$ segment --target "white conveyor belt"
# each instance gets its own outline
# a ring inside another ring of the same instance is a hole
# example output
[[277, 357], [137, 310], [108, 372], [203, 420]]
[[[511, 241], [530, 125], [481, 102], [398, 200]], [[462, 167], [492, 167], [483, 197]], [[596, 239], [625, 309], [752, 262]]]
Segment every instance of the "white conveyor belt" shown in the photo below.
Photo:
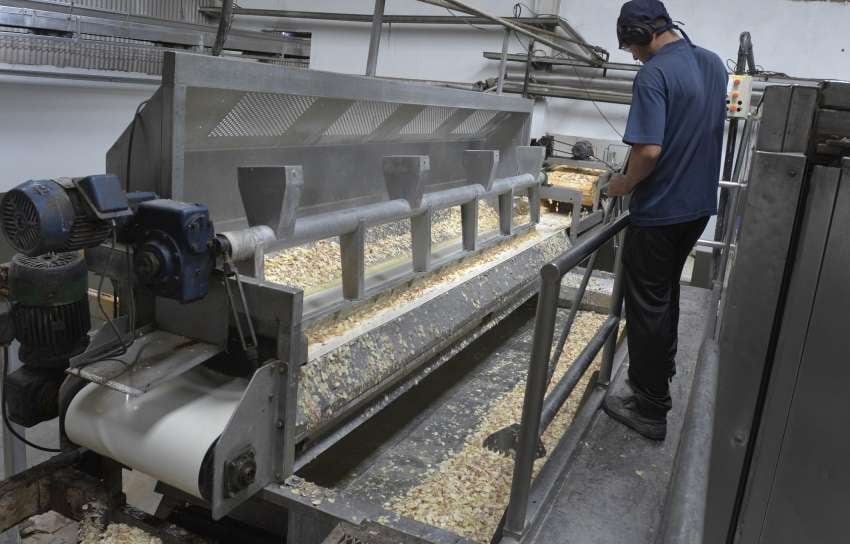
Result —
[[232, 378], [198, 367], [138, 397], [131, 397], [104, 386], [89, 384], [74, 397], [66, 413], [65, 430], [71, 441], [153, 477], [192, 495], [200, 497], [199, 474], [205, 454], [221, 433], [238, 404], [247, 385], [247, 380]]

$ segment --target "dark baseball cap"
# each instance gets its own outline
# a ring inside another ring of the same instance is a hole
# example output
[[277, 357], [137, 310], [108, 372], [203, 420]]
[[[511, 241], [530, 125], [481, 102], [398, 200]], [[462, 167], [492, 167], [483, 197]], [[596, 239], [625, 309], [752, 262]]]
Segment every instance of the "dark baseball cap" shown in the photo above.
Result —
[[659, 19], [665, 19], [668, 23], [673, 22], [664, 4], [659, 0], [630, 0], [622, 6], [620, 15], [618, 19], [618, 24], [627, 24], [637, 22], [652, 23]]
[[626, 28], [637, 23], [641, 23], [653, 26], [656, 20], [663, 19], [667, 24], [657, 29], [657, 34], [675, 27], [665, 5], [659, 0], [630, 0], [622, 6], [620, 15], [617, 21], [617, 32], [620, 48], [623, 49], [629, 45], [626, 38]]

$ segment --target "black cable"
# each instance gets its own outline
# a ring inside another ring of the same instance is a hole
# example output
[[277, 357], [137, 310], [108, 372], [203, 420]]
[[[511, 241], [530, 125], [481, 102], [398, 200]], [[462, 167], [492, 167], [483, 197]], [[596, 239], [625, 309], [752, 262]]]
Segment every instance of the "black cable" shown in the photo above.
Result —
[[128, 142], [128, 149], [126, 163], [125, 179], [126, 191], [128, 193], [132, 192], [130, 180], [131, 174], [132, 153], [134, 142], [134, 137], [138, 120], [141, 118], [141, 112], [146, 105], [148, 104], [149, 100], [145, 100], [139, 104], [136, 110], [131, 124]]
[[88, 365], [102, 360], [106, 358], [119, 357], [125, 355], [133, 342], [132, 338], [129, 344], [125, 344], [123, 336], [118, 329], [113, 319], [109, 317], [103, 305], [102, 298], [104, 281], [110, 265], [117, 245], [117, 234], [116, 227], [113, 220], [112, 242], [103, 273], [100, 276], [97, 292], [98, 306], [106, 322], [113, 331], [116, 337], [116, 341], [120, 344], [116, 349], [111, 351], [95, 360], [85, 363]]
[[601, 109], [597, 103], [593, 98], [584, 80], [575, 66], [571, 66], [577, 77], [583, 89], [599, 114], [605, 121], [612, 130], [622, 139], [624, 136], [614, 125], [604, 113]]
[[9, 349], [7, 344], [3, 348], [3, 355], [4, 359], [3, 364], [2, 389], [2, 416], [5, 427], [13, 436], [26, 445], [38, 450], [50, 453], [61, 453], [63, 450], [38, 445], [28, 440], [14, 429], [11, 422], [8, 417], [6, 404], [7, 400], [6, 393], [6, 387], [9, 365]]

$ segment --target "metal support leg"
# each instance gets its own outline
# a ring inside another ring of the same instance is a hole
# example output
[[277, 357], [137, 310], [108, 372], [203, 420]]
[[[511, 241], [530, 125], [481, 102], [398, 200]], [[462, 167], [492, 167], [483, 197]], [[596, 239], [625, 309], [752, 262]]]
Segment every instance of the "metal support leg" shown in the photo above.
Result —
[[503, 235], [508, 236], [513, 233], [513, 191], [501, 194], [498, 197], [500, 232]]
[[510, 500], [506, 515], [504, 530], [506, 536], [517, 538], [521, 536], [525, 526], [533, 466], [536, 456], [541, 416], [547, 384], [548, 365], [553, 341], [561, 276], [557, 266], [550, 263], [544, 266], [541, 271], [541, 287], [538, 299], [531, 358], [524, 400], [521, 425], [512, 483]]
[[[624, 236], [621, 232], [617, 238], [619, 244], [616, 251], [614, 271], [615, 277], [612, 294], [610, 315], [619, 319], [622, 314], [624, 291], [623, 264]], [[616, 350], [618, 335], [618, 330], [608, 338], [603, 351], [603, 357], [599, 375], [598, 383], [607, 386], [610, 382], [613, 370], [613, 363]]]
[[582, 217], [581, 218], [582, 204], [581, 200], [572, 202], [571, 221], [569, 232], [570, 241], [574, 246], [576, 242], [580, 233]]
[[536, 185], [529, 188], [528, 193], [530, 220], [531, 224], [536, 224], [540, 222], [540, 187]]
[[462, 235], [463, 245], [463, 250], [473, 252], [477, 250], [477, 240], [479, 217], [479, 200], [476, 199], [461, 206]]
[[357, 300], [362, 299], [365, 293], [365, 225], [361, 222], [357, 229], [351, 233], [340, 236], [340, 246], [342, 266], [342, 282], [343, 296], [349, 300]]
[[532, 63], [533, 54], [535, 45], [535, 40], [531, 39], [529, 43], [526, 64], [526, 68], [524, 76], [523, 86], [522, 91], [522, 95], [525, 99], [529, 97], [528, 90], [530, 82]]
[[432, 236], [431, 238], [433, 212], [429, 208], [425, 213], [411, 218], [412, 249], [413, 257], [413, 267], [415, 272], [424, 272], [430, 269], [432, 249]]
[[[26, 453], [26, 446], [11, 435], [2, 423], [0, 423], [0, 434], [2, 434], [2, 440], [4, 467], [3, 478], [5, 479], [25, 470], [27, 466]], [[20, 365], [16, 355], [15, 346], [11, 346], [0, 354], [0, 377], [8, 364], [8, 373], [16, 370]], [[17, 527], [0, 534], [0, 544], [19, 544], [21, 540]], [[11, 424], [19, 434], [24, 435], [26, 429], [13, 423]], [[3, 354], [9, 354], [8, 361]], [[5, 402], [5, 398], [0, 398], [0, 402]]]
[[369, 49], [367, 63], [366, 76], [375, 76], [382, 29], [383, 18], [385, 7], [385, 0], [376, 0], [373, 17], [372, 24]]
[[504, 35], [499, 67], [499, 73], [497, 87], [497, 95], [503, 95], [503, 86], [505, 78], [507, 62], [507, 56], [509, 47], [509, 43], [511, 34], [511, 30], [506, 28]]

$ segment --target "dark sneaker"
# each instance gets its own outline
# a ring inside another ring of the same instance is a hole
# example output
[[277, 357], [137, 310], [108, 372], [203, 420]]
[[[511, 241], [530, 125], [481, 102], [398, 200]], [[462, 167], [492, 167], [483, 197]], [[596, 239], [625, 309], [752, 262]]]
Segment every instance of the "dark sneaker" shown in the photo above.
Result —
[[603, 410], [612, 418], [637, 432], [648, 439], [656, 441], [663, 441], [666, 437], [666, 418], [661, 419], [648, 417], [640, 413], [633, 395], [625, 396], [620, 396], [608, 395], [603, 402]]

